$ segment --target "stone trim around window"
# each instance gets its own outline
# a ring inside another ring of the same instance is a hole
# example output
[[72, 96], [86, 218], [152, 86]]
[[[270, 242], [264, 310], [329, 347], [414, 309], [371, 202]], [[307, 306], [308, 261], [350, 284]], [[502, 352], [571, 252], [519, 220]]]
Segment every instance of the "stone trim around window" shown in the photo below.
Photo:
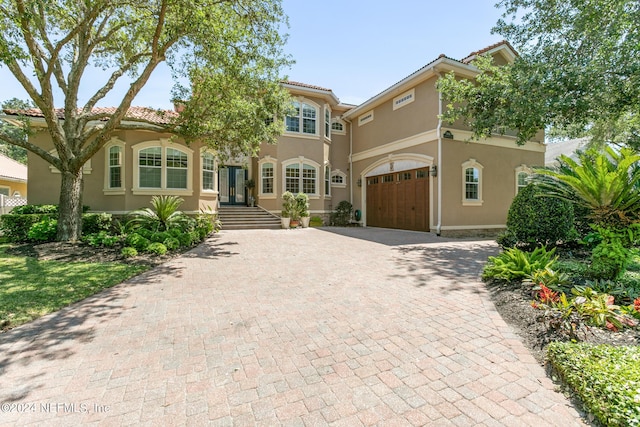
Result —
[[410, 90], [398, 96], [393, 99], [393, 109], [394, 111], [405, 106], [410, 104], [415, 101], [415, 88]]
[[[276, 189], [278, 188], [277, 177], [277, 167], [278, 163], [276, 159], [268, 155], [258, 161], [258, 197], [261, 199], [276, 199], [277, 197]], [[263, 176], [263, 167], [268, 168], [269, 163], [271, 166], [271, 176]], [[271, 192], [264, 192], [269, 190], [269, 183], [270, 185]], [[271, 182], [265, 183], [264, 178]]]
[[285, 135], [294, 136], [320, 136], [320, 116], [321, 106], [312, 101], [302, 97], [301, 97], [293, 100], [292, 103], [292, 110], [297, 114], [293, 115], [285, 115]]
[[[160, 138], [162, 139], [143, 142], [132, 146], [133, 154], [132, 153], [133, 173], [133, 186], [132, 191], [134, 195], [170, 195], [189, 196], [193, 195], [193, 150], [185, 146], [176, 144], [165, 138]], [[159, 148], [161, 149], [161, 183], [160, 187], [140, 187], [139, 181], [140, 177], [139, 152], [149, 148]], [[167, 188], [167, 149], [176, 150], [186, 155], [187, 159], [186, 184], [186, 188]]]
[[305, 170], [314, 170], [313, 187], [314, 187], [313, 192], [305, 192], [305, 193], [311, 197], [319, 197], [319, 187], [320, 171], [321, 165], [311, 159], [307, 159], [302, 156], [294, 159], [290, 159], [282, 162], [282, 181], [283, 179], [282, 189], [283, 193], [287, 191], [287, 167], [293, 165], [298, 165], [298, 175], [295, 177], [289, 177], [289, 181], [295, 180], [297, 177], [298, 183], [296, 189], [290, 189], [292, 193], [296, 194], [299, 192], [304, 192], [305, 187], [305, 179], [309, 180], [311, 178], [305, 176]]
[[358, 117], [358, 126], [361, 126], [370, 122], [374, 120], [374, 110], [369, 110]]
[[[218, 194], [218, 184], [217, 161], [215, 155], [209, 151], [207, 147], [202, 147], [200, 150], [200, 189], [202, 193], [211, 194]], [[205, 182], [210, 180], [212, 188], [205, 188]], [[211, 177], [205, 180], [205, 173], [211, 174]]]
[[[103, 195], [121, 195], [125, 194], [126, 190], [125, 184], [126, 180], [126, 143], [117, 137], [112, 137], [110, 141], [103, 147], [104, 152], [105, 164], [104, 182], [103, 191]], [[120, 180], [120, 186], [111, 187], [111, 176], [112, 168], [115, 168], [119, 166]], [[119, 165], [111, 165], [111, 153], [112, 149], [119, 149]]]
[[462, 164], [461, 173], [462, 171], [462, 206], [482, 206], [483, 202], [482, 193], [483, 183], [482, 172], [484, 167], [473, 158]]
[[331, 186], [337, 188], [346, 188], [347, 177], [345, 173], [338, 169], [331, 171]]

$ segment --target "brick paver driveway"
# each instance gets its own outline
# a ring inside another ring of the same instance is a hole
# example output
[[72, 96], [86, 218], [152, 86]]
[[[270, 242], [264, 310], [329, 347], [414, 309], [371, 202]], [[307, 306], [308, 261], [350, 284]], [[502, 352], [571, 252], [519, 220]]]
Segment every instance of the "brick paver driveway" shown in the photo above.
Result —
[[141, 276], [39, 321], [0, 335], [0, 424], [117, 425], [289, 425], [293, 426], [358, 425], [507, 425], [581, 425], [580, 417], [563, 396], [557, 393], [541, 368], [499, 316], [477, 278], [485, 258], [498, 250], [492, 242], [446, 241], [429, 234], [373, 229], [309, 229], [288, 231], [226, 231], [187, 254]]

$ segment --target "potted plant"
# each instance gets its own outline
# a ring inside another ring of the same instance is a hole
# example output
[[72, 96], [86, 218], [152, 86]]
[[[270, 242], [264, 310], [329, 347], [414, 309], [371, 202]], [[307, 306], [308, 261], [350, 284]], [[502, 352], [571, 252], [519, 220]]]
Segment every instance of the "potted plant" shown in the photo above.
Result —
[[295, 203], [295, 197], [292, 193], [287, 191], [287, 192], [283, 193], [282, 198], [282, 207], [281, 222], [282, 228], [288, 229], [291, 224], [291, 220], [294, 215]]
[[253, 195], [253, 189], [255, 186], [255, 182], [253, 179], [249, 179], [245, 182], [245, 186], [248, 190], [248, 192], [247, 203], [249, 207], [253, 207], [255, 202], [255, 199]]
[[295, 200], [298, 213], [303, 228], [308, 228], [310, 219], [309, 208], [308, 195], [304, 193], [300, 192], [296, 196]]

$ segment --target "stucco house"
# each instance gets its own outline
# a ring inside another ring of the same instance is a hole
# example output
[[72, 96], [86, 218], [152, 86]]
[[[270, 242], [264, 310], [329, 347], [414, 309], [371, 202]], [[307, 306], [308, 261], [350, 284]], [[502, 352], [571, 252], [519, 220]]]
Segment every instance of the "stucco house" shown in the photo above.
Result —
[[[342, 199], [350, 201], [361, 214], [360, 225], [438, 232], [447, 235], [493, 232], [505, 227], [507, 212], [513, 197], [524, 184], [532, 166], [544, 166], [545, 147], [542, 133], [522, 146], [516, 145], [514, 136], [498, 136], [475, 142], [466, 142], [472, 134], [461, 124], [447, 125], [438, 120], [445, 104], [435, 85], [439, 76], [451, 71], [463, 77], [473, 77], [478, 71], [469, 63], [479, 54], [490, 54], [498, 64], [512, 61], [517, 54], [507, 42], [501, 42], [458, 60], [443, 55], [360, 105], [343, 104], [330, 89], [289, 81], [283, 83], [293, 98], [295, 114], [286, 117], [286, 129], [276, 145], [263, 144], [256, 158], [227, 161], [224, 166], [217, 164], [215, 155], [197, 144], [187, 146], [179, 141], [170, 141], [170, 135], [151, 131], [116, 131], [110, 142], [85, 165], [84, 203], [94, 211], [124, 213], [146, 205], [153, 194], [175, 194], [186, 200], [181, 209], [189, 212], [229, 205], [246, 205], [249, 194], [244, 184], [248, 178], [256, 182], [253, 192], [257, 206], [276, 215], [281, 211], [281, 195], [286, 191], [308, 193], [311, 214], [326, 217]], [[29, 153], [29, 203], [57, 203], [60, 183], [55, 168]], [[167, 114], [154, 117], [151, 109], [131, 108], [129, 117], [145, 116], [147, 120], [167, 120]], [[31, 139], [41, 146], [54, 150], [46, 132], [38, 132]], [[39, 111], [29, 111], [37, 125]], [[5, 111], [4, 120], [10, 120], [14, 112]]]
[[11, 197], [27, 197], [27, 178], [28, 172], [26, 166], [0, 153], [0, 195]]

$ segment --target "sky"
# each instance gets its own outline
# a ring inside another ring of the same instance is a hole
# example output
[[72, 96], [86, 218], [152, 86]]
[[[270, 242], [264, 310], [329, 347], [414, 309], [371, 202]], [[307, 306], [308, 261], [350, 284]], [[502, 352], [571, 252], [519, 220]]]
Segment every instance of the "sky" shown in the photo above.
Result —
[[[331, 89], [342, 103], [359, 104], [374, 96], [443, 54], [455, 59], [462, 59], [470, 53], [500, 41], [501, 37], [490, 32], [502, 13], [494, 5], [497, 0], [452, 0], [445, 2], [422, 0], [367, 1], [363, 0], [325, 0], [319, 2], [304, 0], [283, 0], [283, 7], [289, 18], [288, 40], [285, 50], [296, 63], [282, 72], [290, 80]], [[171, 77], [165, 66], [155, 71], [150, 80], [133, 102], [134, 106], [173, 109], [170, 99]], [[23, 99], [29, 98], [5, 66], [0, 68], [0, 102], [15, 97]], [[126, 86], [126, 82], [121, 82], [113, 93], [100, 102], [99, 106], [117, 106]], [[87, 100], [96, 88], [91, 91], [91, 84], [100, 81], [101, 75], [95, 72], [85, 77], [89, 85], [80, 94], [80, 103]], [[56, 105], [62, 105], [61, 97], [56, 97]]]

